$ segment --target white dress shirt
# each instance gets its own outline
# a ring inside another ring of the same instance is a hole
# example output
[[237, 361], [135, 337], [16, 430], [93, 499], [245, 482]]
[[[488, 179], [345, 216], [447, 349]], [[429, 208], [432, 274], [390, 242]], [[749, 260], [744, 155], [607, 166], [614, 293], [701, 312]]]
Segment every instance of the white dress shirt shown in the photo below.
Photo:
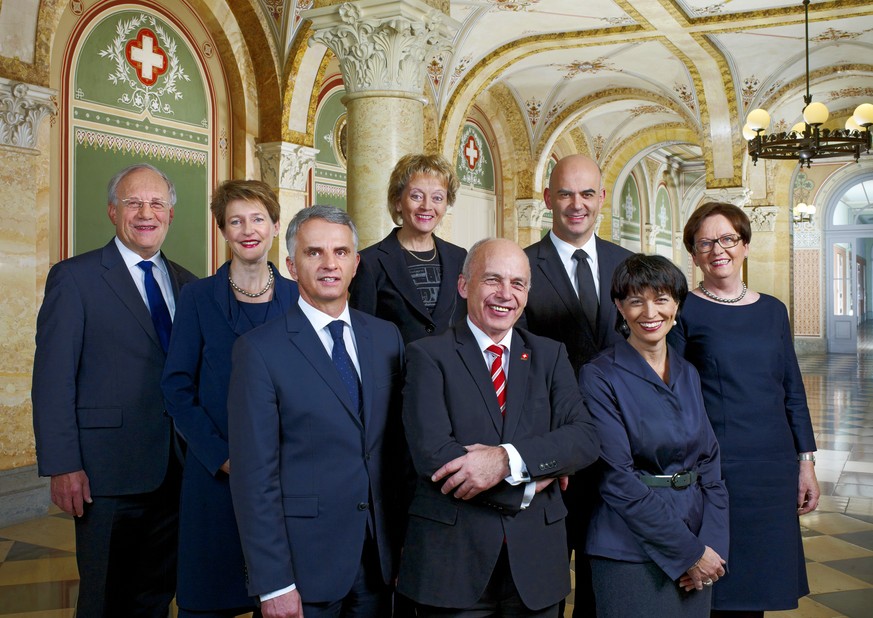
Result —
[[[513, 486], [526, 483], [521, 509], [528, 508], [535, 494], [536, 483], [532, 481], [527, 468], [520, 454], [512, 444], [507, 443], [499, 445], [508, 453], [510, 473], [504, 480]], [[473, 323], [467, 316], [467, 323], [483, 355], [483, 359], [489, 371], [495, 355], [486, 349], [491, 345], [495, 345], [494, 341]], [[506, 335], [496, 345], [503, 347], [504, 351], [501, 361], [508, 389], [509, 377], [509, 363], [511, 343], [513, 330], [511, 328]]]
[[[174, 318], [175, 310], [175, 300], [172, 291], [172, 285], [165, 260], [161, 256], [159, 251], [146, 261], [151, 261], [154, 265], [152, 271], [167, 305], [172, 320]], [[142, 257], [131, 250], [122, 243], [116, 235], [115, 243], [148, 310], [149, 306], [144, 280], [145, 274], [143, 270], [137, 266], [138, 263], [144, 261]]]
[[576, 250], [581, 248], [586, 252], [588, 261], [594, 281], [595, 289], [597, 293], [598, 303], [600, 296], [600, 287], [598, 261], [596, 242], [596, 237], [593, 233], [588, 241], [581, 247], [576, 247], [562, 240], [555, 235], [553, 231], [549, 231], [550, 238], [557, 251], [565, 270], [574, 289], [578, 297], [579, 291], [577, 285], [576, 271], [579, 263], [572, 257]]

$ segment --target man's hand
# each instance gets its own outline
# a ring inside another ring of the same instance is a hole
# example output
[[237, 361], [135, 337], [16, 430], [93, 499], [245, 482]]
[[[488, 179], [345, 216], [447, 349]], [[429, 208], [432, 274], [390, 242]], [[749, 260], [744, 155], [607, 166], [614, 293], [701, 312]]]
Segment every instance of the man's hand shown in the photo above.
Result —
[[453, 491], [456, 498], [468, 500], [503, 481], [509, 474], [509, 458], [505, 449], [499, 446], [487, 446], [480, 444], [475, 444], [464, 447], [468, 453], [447, 463], [438, 470], [430, 479], [435, 482], [446, 479], [441, 490], [444, 495]]
[[92, 503], [88, 476], [83, 469], [79, 471], [51, 476], [50, 485], [52, 502], [68, 514], [80, 517], [84, 514], [84, 503]]
[[302, 603], [298, 592], [296, 589], [289, 592], [261, 603], [261, 611], [263, 618], [304, 618]]

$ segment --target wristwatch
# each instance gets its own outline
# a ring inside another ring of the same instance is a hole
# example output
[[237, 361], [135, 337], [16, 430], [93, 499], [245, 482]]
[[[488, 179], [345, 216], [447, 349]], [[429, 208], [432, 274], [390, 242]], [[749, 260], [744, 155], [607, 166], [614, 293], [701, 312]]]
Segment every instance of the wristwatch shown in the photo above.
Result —
[[815, 463], [816, 459], [814, 452], [807, 452], [803, 453], [799, 453], [797, 457], [797, 461], [810, 461]]

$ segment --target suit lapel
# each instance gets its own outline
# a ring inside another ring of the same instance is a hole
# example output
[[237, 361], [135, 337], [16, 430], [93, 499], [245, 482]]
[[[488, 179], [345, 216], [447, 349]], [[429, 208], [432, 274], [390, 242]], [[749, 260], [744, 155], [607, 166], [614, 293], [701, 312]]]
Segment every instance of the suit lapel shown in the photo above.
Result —
[[478, 347], [476, 340], [465, 321], [461, 321], [457, 329], [456, 338], [456, 345], [458, 353], [479, 390], [498, 435], [503, 435], [503, 416], [501, 415], [496, 395], [482, 351]]
[[[380, 243], [379, 249], [385, 253], [380, 256], [379, 260], [387, 276], [409, 305], [423, 318], [430, 321], [431, 317], [421, 299], [421, 295], [415, 287], [409, 272], [403, 249], [396, 237], [397, 231], [396, 229]], [[440, 298], [442, 298], [442, 285], [440, 291]]]
[[238, 304], [231, 301], [231, 293], [228, 278], [230, 262], [226, 262], [218, 270], [213, 280], [213, 297], [219, 309], [220, 314], [224, 317], [227, 322], [230, 329], [237, 335], [241, 335], [247, 330], [240, 323], [240, 310]]
[[[588, 333], [593, 338], [590, 327], [582, 309], [582, 306], [568, 276], [560, 257], [549, 236], [545, 236], [540, 242], [538, 265], [547, 280], [554, 288], [561, 301], [580, 329]], [[537, 294], [534, 288], [533, 293]]]
[[313, 367], [317, 373], [334, 393], [357, 425], [362, 428], [358, 410], [354, 410], [348, 392], [343, 384], [338, 372], [319, 337], [309, 321], [302, 312], [298, 305], [293, 305], [286, 315], [286, 324], [290, 339], [292, 343]]
[[113, 239], [110, 243], [105, 246], [102, 253], [102, 265], [106, 270], [102, 276], [107, 284], [125, 305], [155, 344], [163, 351], [159, 338], [153, 324], [149, 310], [138, 290], [127, 267], [118, 250]]
[[362, 412], [365, 430], [370, 425], [372, 414], [372, 405], [374, 378], [373, 374], [374, 360], [374, 347], [370, 329], [364, 324], [363, 320], [352, 311], [351, 316], [359, 366], [361, 374], [362, 400]]
[[457, 278], [446, 277], [447, 273], [456, 273], [461, 271], [461, 264], [458, 264], [453, 255], [446, 247], [447, 243], [435, 236], [433, 236], [438, 252], [441, 265], [441, 279], [438, 296], [437, 303], [433, 313], [434, 319], [446, 313], [451, 314], [457, 301]]
[[526, 346], [524, 341], [519, 335], [517, 331], [513, 331], [512, 342], [509, 362], [508, 385], [506, 404], [506, 412], [503, 424], [502, 440], [507, 443], [512, 439], [519, 423], [527, 393], [527, 385], [530, 368], [531, 349]]

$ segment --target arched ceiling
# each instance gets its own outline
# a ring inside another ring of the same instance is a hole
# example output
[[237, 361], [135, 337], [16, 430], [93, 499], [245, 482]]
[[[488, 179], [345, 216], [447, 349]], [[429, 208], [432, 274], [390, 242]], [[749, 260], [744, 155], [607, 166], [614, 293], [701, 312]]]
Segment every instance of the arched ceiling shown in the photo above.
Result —
[[[449, 0], [427, 0], [433, 6], [447, 6], [452, 19], [458, 24], [450, 49], [435, 53], [427, 59], [429, 98], [436, 104], [442, 146], [453, 143], [462, 121], [484, 93], [498, 85], [510, 92], [523, 117], [531, 156], [541, 161], [562, 134], [582, 135], [591, 152], [606, 157], [638, 136], [663, 127], [680, 127], [699, 137], [685, 155], [701, 152], [707, 168], [708, 186], [739, 186], [745, 145], [740, 133], [748, 110], [764, 105], [771, 113], [775, 130], [785, 130], [800, 120], [805, 89], [804, 20], [801, 0]], [[825, 103], [836, 117], [849, 115], [860, 102], [873, 100], [873, 3], [868, 0], [810, 0], [810, 89], [814, 100]], [[302, 10], [339, 2], [335, 0], [249, 0], [258, 2], [275, 21], [276, 48], [290, 50], [299, 31]]]

